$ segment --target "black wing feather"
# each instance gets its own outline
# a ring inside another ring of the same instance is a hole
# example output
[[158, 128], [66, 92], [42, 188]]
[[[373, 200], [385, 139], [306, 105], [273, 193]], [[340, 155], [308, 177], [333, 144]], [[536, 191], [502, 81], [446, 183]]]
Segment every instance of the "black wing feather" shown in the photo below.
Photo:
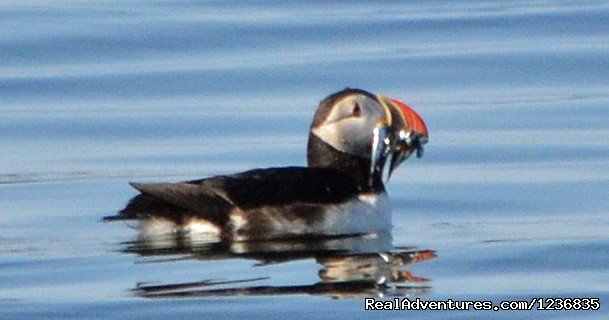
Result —
[[249, 209], [267, 206], [278, 206], [296, 203], [340, 203], [355, 195], [359, 192], [356, 181], [350, 176], [341, 171], [324, 168], [286, 167], [283, 168], [256, 169], [232, 175], [224, 175], [198, 180], [176, 183], [130, 183], [133, 187], [142, 193], [131, 200], [126, 208], [122, 210], [116, 218], [132, 219], [151, 214], [159, 214], [177, 219], [181, 216], [193, 214], [203, 216], [210, 221], [222, 224], [228, 220], [228, 212], [235, 207], [243, 209]]

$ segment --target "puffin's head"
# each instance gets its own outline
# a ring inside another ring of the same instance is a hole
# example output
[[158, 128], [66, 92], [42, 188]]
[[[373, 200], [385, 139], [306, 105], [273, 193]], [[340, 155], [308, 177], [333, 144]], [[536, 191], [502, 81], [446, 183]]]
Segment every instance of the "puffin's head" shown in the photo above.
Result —
[[391, 157], [389, 175], [406, 159], [414, 152], [419, 158], [423, 153], [423, 144], [427, 143], [428, 133], [425, 123], [414, 110], [398, 100], [357, 89], [349, 88], [333, 94], [322, 100], [318, 109], [311, 127], [311, 134], [341, 153], [369, 161], [371, 176], [381, 175], [387, 159]]

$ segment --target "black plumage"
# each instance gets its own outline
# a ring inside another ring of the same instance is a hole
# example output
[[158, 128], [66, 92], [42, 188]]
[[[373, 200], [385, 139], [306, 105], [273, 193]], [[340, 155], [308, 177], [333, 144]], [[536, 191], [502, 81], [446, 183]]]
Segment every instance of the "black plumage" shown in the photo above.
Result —
[[256, 169], [232, 175], [224, 175], [198, 180], [175, 183], [130, 183], [133, 187], [142, 193], [132, 199], [125, 209], [121, 210], [118, 217], [109, 217], [109, 219], [133, 219], [144, 218], [151, 214], [155, 214], [174, 219], [178, 216], [187, 213], [198, 215], [223, 226], [227, 221], [227, 212], [236, 207], [246, 210], [264, 207], [275, 207], [298, 203], [303, 204], [316, 204], [320, 205], [343, 202], [359, 193], [361, 189], [358, 185], [356, 177], [344, 171], [328, 168], [290, 167], [282, 168]]

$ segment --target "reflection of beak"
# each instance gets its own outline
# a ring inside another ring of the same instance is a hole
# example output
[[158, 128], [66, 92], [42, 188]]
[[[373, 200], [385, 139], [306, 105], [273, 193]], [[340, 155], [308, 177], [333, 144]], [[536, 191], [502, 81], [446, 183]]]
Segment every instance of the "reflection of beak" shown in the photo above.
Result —
[[390, 126], [383, 124], [379, 124], [375, 129], [373, 145], [373, 153], [371, 171], [372, 174], [382, 173], [383, 166], [385, 165], [387, 159], [391, 154], [391, 158], [387, 180], [395, 169], [415, 151], [418, 158], [422, 157], [424, 151], [423, 146], [428, 140], [428, 131], [426, 126], [420, 115], [410, 107], [398, 100], [383, 96], [378, 96], [379, 99], [392, 116], [390, 122]]

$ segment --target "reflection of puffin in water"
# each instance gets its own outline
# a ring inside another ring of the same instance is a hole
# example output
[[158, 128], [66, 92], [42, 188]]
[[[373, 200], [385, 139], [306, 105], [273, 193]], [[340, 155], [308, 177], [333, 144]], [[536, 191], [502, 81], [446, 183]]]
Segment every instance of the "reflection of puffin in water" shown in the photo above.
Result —
[[[124, 244], [123, 252], [140, 256], [140, 262], [151, 263], [181, 263], [181, 261], [227, 261], [233, 259], [249, 259], [257, 261], [255, 268], [312, 259], [318, 264], [311, 269], [298, 269], [291, 282], [285, 283], [285, 274], [269, 282], [273, 278], [271, 270], [251, 272], [262, 276], [255, 277], [245, 275], [241, 272], [229, 272], [223, 276], [223, 280], [205, 278], [201, 279], [195, 278], [188, 282], [175, 282], [170, 276], [164, 280], [164, 284], [155, 284], [159, 279], [142, 279], [132, 291], [138, 296], [148, 298], [201, 298], [225, 296], [309, 295], [326, 296], [337, 298], [417, 296], [427, 294], [432, 290], [427, 278], [414, 275], [409, 270], [410, 265], [433, 259], [437, 256], [433, 250], [417, 250], [413, 248], [393, 247], [390, 234], [381, 232], [368, 235], [310, 238], [306, 237], [279, 240], [234, 242], [230, 241], [194, 244], [187, 239], [167, 237], [164, 242], [141, 240]], [[310, 271], [316, 272], [319, 278], [318, 282], [306, 282], [310, 277], [305, 275]]]
[[412, 153], [422, 154], [422, 144], [427, 143], [427, 128], [419, 115], [405, 104], [390, 98], [355, 89], [346, 89], [329, 96], [321, 102], [311, 126], [307, 153], [308, 167], [294, 167], [258, 169], [236, 174], [179, 183], [131, 183], [140, 193], [116, 216], [105, 218], [109, 220], [137, 219], [141, 221], [142, 232], [214, 235], [228, 240], [254, 240], [292, 237], [296, 236], [360, 234], [388, 230], [391, 222], [383, 181], [383, 170], [389, 157], [389, 174]]

